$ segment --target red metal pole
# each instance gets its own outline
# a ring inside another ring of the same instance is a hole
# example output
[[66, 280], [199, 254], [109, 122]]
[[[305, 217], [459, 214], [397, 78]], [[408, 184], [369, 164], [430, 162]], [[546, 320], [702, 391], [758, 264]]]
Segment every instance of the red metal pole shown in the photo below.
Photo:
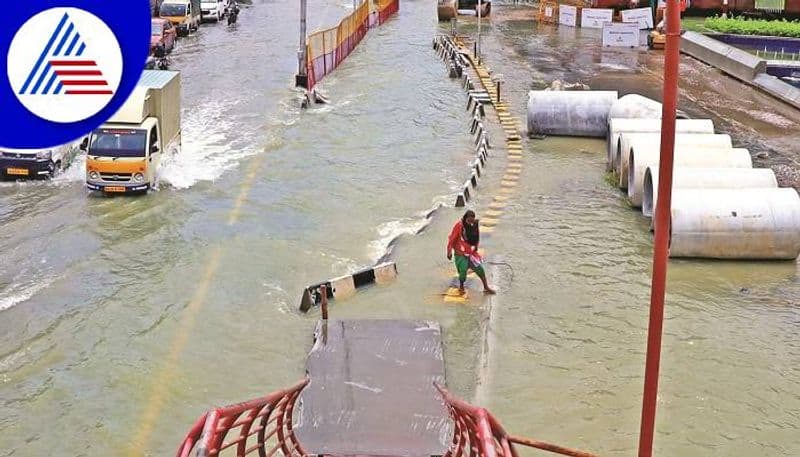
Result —
[[327, 285], [321, 285], [319, 288], [321, 296], [322, 319], [326, 321], [328, 320], [328, 306], [327, 289]]
[[666, 37], [661, 139], [658, 198], [655, 217], [655, 234], [649, 325], [639, 448], [639, 457], [652, 457], [657, 401], [660, 359], [663, 325], [665, 288], [670, 237], [671, 199], [677, 101], [680, 39], [680, 0], [667, 0], [666, 14]]

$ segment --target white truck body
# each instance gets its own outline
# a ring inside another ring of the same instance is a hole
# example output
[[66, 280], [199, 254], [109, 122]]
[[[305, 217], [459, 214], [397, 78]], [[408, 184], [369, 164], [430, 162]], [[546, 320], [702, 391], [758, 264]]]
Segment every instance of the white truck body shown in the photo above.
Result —
[[180, 147], [181, 137], [181, 121], [180, 104], [181, 90], [179, 72], [152, 70], [145, 70], [136, 88], [126, 102], [108, 121], [92, 132], [84, 146], [87, 151], [86, 181], [88, 189], [106, 192], [141, 192], [155, 187], [158, 169], [164, 155], [172, 153]]

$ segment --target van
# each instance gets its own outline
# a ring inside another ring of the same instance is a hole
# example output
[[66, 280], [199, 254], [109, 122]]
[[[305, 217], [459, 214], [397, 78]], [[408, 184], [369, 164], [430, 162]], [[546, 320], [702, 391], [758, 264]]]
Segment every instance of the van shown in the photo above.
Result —
[[176, 28], [179, 36], [186, 36], [198, 29], [201, 21], [201, 4], [200, 0], [164, 0], [161, 5], [159, 12], [160, 18], [169, 20]]

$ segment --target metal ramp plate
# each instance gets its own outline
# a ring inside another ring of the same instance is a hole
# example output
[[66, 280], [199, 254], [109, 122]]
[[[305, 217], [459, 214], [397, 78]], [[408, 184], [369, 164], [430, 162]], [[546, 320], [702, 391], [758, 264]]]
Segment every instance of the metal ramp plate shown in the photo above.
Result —
[[307, 359], [307, 368], [311, 381], [302, 394], [300, 403], [295, 411], [295, 431], [307, 454], [332, 455], [409, 456], [413, 457], [438, 456], [444, 453], [451, 437], [451, 424], [442, 401], [434, 387], [434, 381], [444, 385], [445, 377], [440, 326], [436, 322], [397, 320], [332, 320], [327, 323], [319, 322], [315, 334], [315, 344]]

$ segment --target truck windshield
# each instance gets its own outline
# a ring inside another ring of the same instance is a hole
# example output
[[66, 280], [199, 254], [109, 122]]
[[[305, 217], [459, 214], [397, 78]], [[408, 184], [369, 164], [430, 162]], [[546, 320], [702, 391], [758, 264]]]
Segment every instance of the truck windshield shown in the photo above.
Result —
[[160, 11], [161, 16], [186, 16], [186, 5], [182, 4], [168, 3], [162, 3]]
[[98, 129], [93, 132], [89, 150], [89, 155], [112, 157], [145, 157], [146, 153], [146, 131], [138, 129]]

